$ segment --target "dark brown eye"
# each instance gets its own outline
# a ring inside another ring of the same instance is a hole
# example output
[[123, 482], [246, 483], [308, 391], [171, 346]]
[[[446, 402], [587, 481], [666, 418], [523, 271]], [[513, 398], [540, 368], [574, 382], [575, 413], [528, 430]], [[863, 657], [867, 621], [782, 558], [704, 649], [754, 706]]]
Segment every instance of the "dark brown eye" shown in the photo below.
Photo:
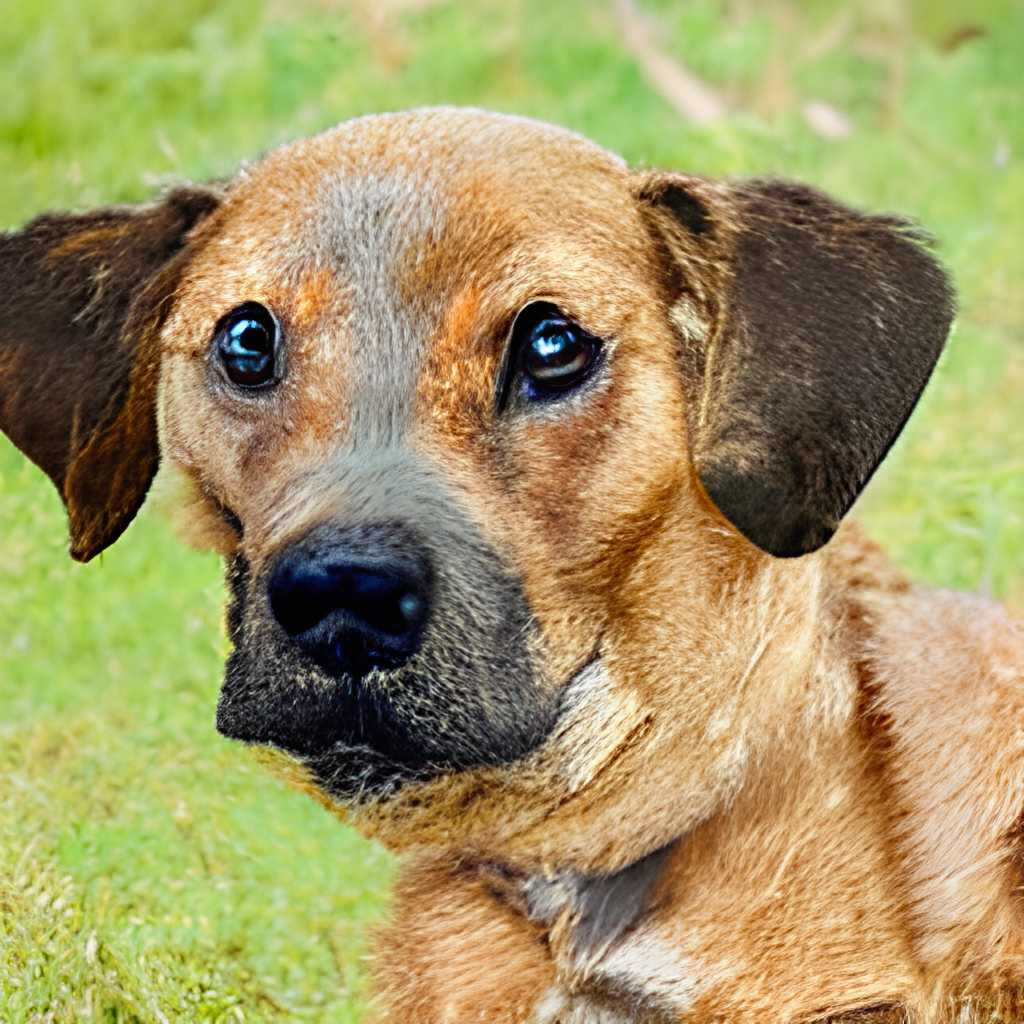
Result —
[[217, 351], [228, 378], [239, 387], [252, 389], [266, 386], [276, 380], [275, 356], [278, 334], [276, 321], [267, 309], [258, 303], [246, 303], [229, 313], [218, 323], [215, 334]]
[[524, 310], [517, 321], [513, 342], [518, 347], [524, 392], [527, 398], [542, 399], [561, 395], [576, 388], [588, 378], [597, 363], [601, 345], [600, 341], [560, 314], [555, 306], [545, 303], [539, 303]]

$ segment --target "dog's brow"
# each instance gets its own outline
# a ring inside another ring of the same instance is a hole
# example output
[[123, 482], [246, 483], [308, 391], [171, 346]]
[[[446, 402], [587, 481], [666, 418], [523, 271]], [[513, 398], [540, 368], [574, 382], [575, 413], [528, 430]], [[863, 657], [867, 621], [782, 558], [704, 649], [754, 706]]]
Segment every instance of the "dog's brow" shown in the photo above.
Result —
[[318, 198], [321, 204], [320, 258], [336, 262], [351, 290], [353, 315], [349, 323], [348, 398], [353, 443], [389, 443], [399, 439], [407, 427], [416, 380], [427, 340], [440, 319], [439, 304], [422, 300], [412, 301], [402, 279], [424, 249], [432, 247], [443, 234], [448, 214], [436, 189], [428, 189], [409, 174], [393, 169], [388, 173], [342, 174], [326, 183]]

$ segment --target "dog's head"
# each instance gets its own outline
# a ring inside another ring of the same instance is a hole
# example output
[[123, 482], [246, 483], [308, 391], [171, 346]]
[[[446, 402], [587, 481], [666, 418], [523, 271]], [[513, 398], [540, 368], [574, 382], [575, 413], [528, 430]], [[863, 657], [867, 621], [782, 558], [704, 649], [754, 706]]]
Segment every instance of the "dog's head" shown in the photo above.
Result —
[[216, 721], [225, 735], [290, 751], [331, 798], [356, 806], [365, 826], [401, 843], [530, 834], [572, 808], [583, 849], [602, 850], [609, 818], [650, 815], [617, 795], [616, 775], [687, 778], [672, 790], [697, 816], [733, 782], [744, 744], [739, 720], [764, 714], [759, 701], [738, 698], [735, 631], [786, 609], [760, 607], [750, 582], [825, 544], [906, 421], [940, 353], [953, 311], [944, 274], [901, 221], [859, 215], [807, 187], [776, 181], [718, 182], [671, 173], [633, 173], [617, 158], [569, 132], [518, 118], [445, 109], [361, 119], [277, 151], [221, 189], [178, 189], [153, 206], [41, 218], [0, 240], [0, 427], [52, 478], [68, 506], [73, 556], [85, 561], [116, 539], [138, 510], [161, 458], [182, 480], [191, 528], [227, 558], [232, 645]]

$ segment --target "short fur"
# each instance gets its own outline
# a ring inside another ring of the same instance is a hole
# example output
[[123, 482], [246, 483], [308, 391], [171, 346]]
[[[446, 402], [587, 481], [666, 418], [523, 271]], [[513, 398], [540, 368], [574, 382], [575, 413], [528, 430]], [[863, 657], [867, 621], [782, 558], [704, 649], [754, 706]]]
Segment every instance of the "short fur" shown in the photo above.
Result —
[[[629, 169], [617, 158], [565, 130], [486, 112], [441, 109], [365, 118], [278, 150], [219, 190], [177, 190], [150, 207], [41, 218], [0, 241], [0, 427], [52, 477], [69, 509], [73, 556], [86, 560], [115, 539], [140, 506], [159, 456], [177, 481], [189, 537], [220, 550], [228, 564], [232, 652], [216, 720], [225, 734], [271, 747], [279, 770], [406, 859], [374, 966], [384, 1020], [424, 1024], [666, 1024], [670, 1022], [1016, 1022], [1024, 1010], [1024, 628], [992, 602], [915, 588], [843, 517], [903, 427], [937, 361], [954, 311], [950, 285], [919, 234], [897, 219], [861, 215], [807, 187], [771, 180], [732, 182]], [[427, 611], [412, 654], [355, 670], [329, 629], [304, 640], [275, 582], [301, 564], [327, 576], [352, 562], [415, 578]], [[543, 302], [601, 344], [590, 374], [553, 399], [531, 393], [518, 348], [520, 312]], [[262, 303], [281, 327], [273, 382], [253, 391], [231, 384], [216, 345], [217, 324], [242, 303]]]

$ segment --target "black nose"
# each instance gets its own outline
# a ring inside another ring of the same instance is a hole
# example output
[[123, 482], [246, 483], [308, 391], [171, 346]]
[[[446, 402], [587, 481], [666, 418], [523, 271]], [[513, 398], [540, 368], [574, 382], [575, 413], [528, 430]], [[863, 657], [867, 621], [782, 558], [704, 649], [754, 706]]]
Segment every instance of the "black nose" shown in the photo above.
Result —
[[282, 628], [319, 664], [333, 675], [363, 676], [374, 668], [395, 668], [407, 662], [419, 648], [430, 605], [431, 575], [428, 561], [417, 545], [393, 530], [384, 526], [331, 532], [296, 543], [283, 553], [270, 575], [268, 590], [271, 609]]

